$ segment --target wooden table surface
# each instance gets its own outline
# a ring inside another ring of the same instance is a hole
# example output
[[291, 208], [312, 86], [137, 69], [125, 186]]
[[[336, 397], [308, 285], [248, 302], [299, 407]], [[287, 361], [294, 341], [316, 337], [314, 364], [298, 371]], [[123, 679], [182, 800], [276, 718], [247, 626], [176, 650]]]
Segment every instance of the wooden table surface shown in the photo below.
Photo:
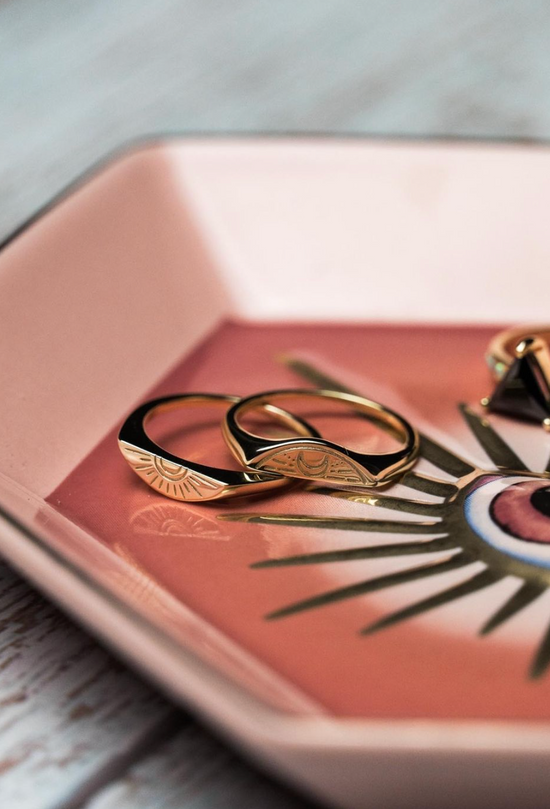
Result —
[[[320, 0], [155, 0], [91, 0], [86, 3], [63, 0], [0, 0], [0, 237], [9, 232], [87, 166], [124, 141], [146, 133], [305, 131], [550, 138], [550, 6], [543, 0], [394, 1]], [[309, 804], [255, 770], [192, 718], [166, 701], [0, 562], [0, 806], [21, 809], [55, 809], [83, 806], [89, 809], [227, 809], [303, 807]]]

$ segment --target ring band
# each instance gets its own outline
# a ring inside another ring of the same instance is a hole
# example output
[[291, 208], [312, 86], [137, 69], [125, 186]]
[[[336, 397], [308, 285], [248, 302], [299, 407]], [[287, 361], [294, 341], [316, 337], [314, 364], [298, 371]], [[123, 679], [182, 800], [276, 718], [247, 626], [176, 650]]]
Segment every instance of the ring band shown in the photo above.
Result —
[[[211, 467], [181, 458], [158, 446], [146, 433], [145, 425], [156, 414], [183, 407], [204, 404], [234, 405], [240, 401], [236, 396], [212, 394], [184, 394], [157, 398], [142, 405], [132, 412], [121, 427], [118, 437], [120, 451], [138, 476], [153, 489], [175, 500], [191, 502], [201, 502], [241, 495], [247, 495], [287, 485], [289, 481], [279, 474], [253, 470], [234, 471]], [[270, 406], [265, 408], [278, 421], [293, 428], [300, 436], [318, 435], [316, 431], [303, 420], [276, 407]]]
[[[399, 415], [377, 403], [354, 394], [337, 391], [305, 389], [287, 389], [267, 392], [241, 399], [227, 411], [223, 427], [224, 436], [233, 453], [242, 464], [268, 472], [306, 479], [322, 480], [326, 483], [342, 487], [376, 487], [387, 483], [408, 469], [414, 464], [419, 448], [419, 438], [415, 429]], [[354, 409], [398, 435], [404, 446], [399, 450], [383, 453], [369, 454], [357, 452], [317, 436], [273, 440], [250, 433], [241, 426], [239, 418], [248, 412], [261, 406], [270, 406], [273, 399], [297, 397], [327, 398], [352, 405]]]
[[482, 398], [481, 403], [491, 411], [523, 420], [539, 422], [550, 431], [550, 326], [546, 325], [539, 327], [520, 327], [501, 332], [492, 339], [487, 350], [486, 359], [497, 385], [492, 395]]

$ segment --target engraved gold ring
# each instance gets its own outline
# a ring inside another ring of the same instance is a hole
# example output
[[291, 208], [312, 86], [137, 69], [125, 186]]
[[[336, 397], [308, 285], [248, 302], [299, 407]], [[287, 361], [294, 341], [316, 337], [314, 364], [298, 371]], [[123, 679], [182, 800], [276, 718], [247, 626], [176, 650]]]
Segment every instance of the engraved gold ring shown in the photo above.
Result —
[[499, 333], [491, 340], [486, 355], [487, 363], [497, 383], [493, 395], [482, 398], [482, 404], [492, 411], [515, 418], [542, 423], [546, 430], [550, 430], [550, 325], [514, 328]]
[[[244, 465], [272, 473], [312, 480], [320, 480], [338, 487], [365, 487], [372, 488], [386, 484], [407, 470], [414, 464], [419, 448], [419, 438], [415, 429], [398, 414], [378, 403], [357, 395], [341, 391], [306, 389], [285, 389], [262, 393], [242, 399], [227, 410], [223, 427], [224, 436], [235, 457]], [[360, 416], [376, 423], [399, 439], [402, 447], [394, 451], [369, 454], [352, 450], [318, 436], [277, 439], [271, 439], [256, 435], [243, 428], [241, 419], [246, 413], [259, 407], [272, 406], [273, 401], [298, 397], [309, 397], [334, 400], [348, 404]]]
[[[287, 485], [289, 480], [279, 474], [251, 469], [239, 471], [222, 469], [201, 464], [178, 457], [156, 444], [145, 431], [145, 425], [154, 415], [178, 408], [208, 404], [220, 405], [226, 408], [239, 402], [239, 397], [227, 395], [194, 393], [161, 397], [143, 404], [133, 411], [121, 427], [118, 437], [118, 444], [121, 452], [136, 474], [152, 488], [167, 497], [181, 501], [202, 502], [241, 495], [247, 495]], [[268, 406], [263, 409], [277, 421], [290, 428], [300, 436], [317, 435], [317, 431], [300, 418], [274, 406]]]

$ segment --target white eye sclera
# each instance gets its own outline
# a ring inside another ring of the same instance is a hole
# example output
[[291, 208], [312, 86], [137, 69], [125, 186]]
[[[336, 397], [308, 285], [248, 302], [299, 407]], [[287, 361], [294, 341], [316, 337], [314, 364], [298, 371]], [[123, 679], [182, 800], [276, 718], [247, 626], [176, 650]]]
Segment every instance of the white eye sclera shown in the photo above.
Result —
[[466, 498], [464, 507], [466, 520], [475, 533], [490, 545], [504, 553], [526, 562], [550, 568], [550, 479], [517, 476], [515, 477], [489, 477], [488, 482], [479, 484]]

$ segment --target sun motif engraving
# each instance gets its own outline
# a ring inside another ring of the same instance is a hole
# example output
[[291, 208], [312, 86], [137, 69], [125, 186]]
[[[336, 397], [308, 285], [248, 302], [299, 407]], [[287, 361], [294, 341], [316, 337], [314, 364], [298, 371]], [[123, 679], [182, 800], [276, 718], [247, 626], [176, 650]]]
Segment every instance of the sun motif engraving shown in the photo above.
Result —
[[372, 483], [372, 479], [354, 463], [339, 453], [330, 449], [313, 449], [309, 446], [305, 445], [275, 450], [265, 455], [257, 465], [257, 468], [270, 472], [292, 477], [319, 479], [347, 485], [359, 485]]
[[152, 488], [173, 499], [181, 501], [200, 501], [214, 498], [223, 487], [221, 484], [210, 478], [181, 465], [166, 460], [125, 442], [119, 441], [120, 450], [137, 475]]
[[[506, 578], [512, 577], [517, 586], [504, 600], [499, 596], [493, 611], [479, 630], [481, 638], [489, 635], [542, 596], [550, 586], [550, 464], [542, 471], [530, 470], [485, 418], [466, 405], [460, 405], [460, 410], [469, 428], [494, 466], [484, 470], [425, 435], [421, 435], [420, 455], [436, 473], [432, 475], [415, 470], [406, 473], [399, 483], [415, 493], [409, 498], [388, 494], [341, 491], [309, 483], [308, 490], [318, 496], [343, 499], [410, 515], [407, 520], [287, 514], [247, 513], [221, 515], [219, 519], [299, 528], [303, 527], [380, 534], [402, 534], [404, 541], [332, 550], [260, 560], [251, 566], [257, 570], [417, 555], [420, 563], [412, 568], [361, 581], [285, 605], [265, 617], [269, 620], [281, 620], [342, 601], [453, 570], [464, 569], [464, 577], [460, 582], [387, 615], [373, 624], [358, 628], [359, 635], [365, 637], [434, 610], [441, 606], [481, 591]], [[534, 654], [529, 674], [532, 679], [542, 676], [550, 665], [550, 614], [549, 627]], [[349, 390], [308, 364], [295, 361], [290, 365], [317, 386]], [[441, 552], [435, 561], [422, 562], [422, 557], [435, 551]]]

